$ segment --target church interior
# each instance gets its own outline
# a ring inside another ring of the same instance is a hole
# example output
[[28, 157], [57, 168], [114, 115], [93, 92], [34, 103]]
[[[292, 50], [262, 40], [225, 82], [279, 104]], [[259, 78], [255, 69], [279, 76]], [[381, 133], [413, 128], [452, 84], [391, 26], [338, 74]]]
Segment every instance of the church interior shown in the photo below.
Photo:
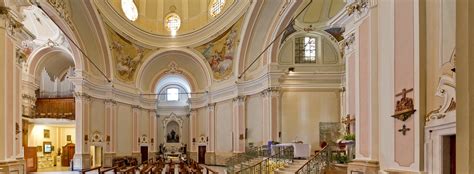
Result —
[[467, 0], [0, 0], [0, 170], [0, 174], [93, 173], [284, 173], [367, 174], [441, 174], [474, 173], [474, 125], [470, 115], [474, 113], [474, 68], [469, 68], [474, 58], [474, 2]]

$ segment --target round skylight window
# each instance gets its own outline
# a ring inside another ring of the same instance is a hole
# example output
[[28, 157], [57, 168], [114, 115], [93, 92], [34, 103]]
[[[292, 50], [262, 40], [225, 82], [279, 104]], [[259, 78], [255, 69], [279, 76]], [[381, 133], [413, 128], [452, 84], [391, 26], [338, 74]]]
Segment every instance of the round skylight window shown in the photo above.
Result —
[[125, 15], [129, 20], [134, 21], [138, 18], [138, 11], [136, 6], [133, 0], [121, 0], [121, 3], [122, 9]]
[[180, 27], [181, 23], [180, 17], [176, 14], [174, 13], [170, 13], [166, 18], [165, 23], [165, 27], [170, 31], [172, 36], [175, 36]]

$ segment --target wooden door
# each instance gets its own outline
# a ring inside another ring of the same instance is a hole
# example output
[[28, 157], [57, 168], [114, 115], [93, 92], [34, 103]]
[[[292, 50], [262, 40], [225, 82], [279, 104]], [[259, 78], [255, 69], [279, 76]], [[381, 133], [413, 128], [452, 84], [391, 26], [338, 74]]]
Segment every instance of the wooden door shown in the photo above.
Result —
[[201, 164], [205, 164], [205, 158], [206, 150], [206, 146], [199, 146], [198, 149], [198, 163]]
[[450, 174], [456, 174], [456, 135], [451, 135], [449, 141], [450, 139], [450, 146], [449, 144], [450, 148]]
[[37, 170], [37, 147], [24, 147], [24, 156], [26, 164], [26, 172], [36, 172]]
[[148, 146], [141, 146], [141, 162], [142, 164], [147, 162], [148, 160]]
[[70, 165], [70, 161], [74, 158], [75, 149], [75, 145], [71, 143], [68, 144], [62, 148], [61, 161], [61, 165], [64, 166], [68, 166]]

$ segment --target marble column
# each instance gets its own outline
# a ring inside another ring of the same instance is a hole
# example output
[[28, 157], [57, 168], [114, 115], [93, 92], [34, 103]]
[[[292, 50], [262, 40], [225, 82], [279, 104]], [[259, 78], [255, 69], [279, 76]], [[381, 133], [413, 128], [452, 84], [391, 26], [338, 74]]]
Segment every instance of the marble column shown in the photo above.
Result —
[[236, 153], [241, 153], [245, 151], [245, 104], [246, 96], [239, 96], [233, 99], [233, 152]]
[[474, 173], [474, 169], [472, 165], [474, 162], [474, 110], [473, 106], [474, 100], [474, 65], [474, 52], [474, 32], [472, 32], [474, 29], [474, 1], [468, 0], [456, 0], [456, 84], [457, 109], [456, 112], [456, 173]]
[[89, 147], [88, 143], [91, 138], [91, 135], [89, 135], [89, 127], [90, 107], [91, 97], [83, 92], [74, 92], [75, 100], [75, 115], [76, 119], [75, 121], [76, 131], [75, 153], [73, 161], [73, 170], [80, 170], [90, 168], [90, 158]]

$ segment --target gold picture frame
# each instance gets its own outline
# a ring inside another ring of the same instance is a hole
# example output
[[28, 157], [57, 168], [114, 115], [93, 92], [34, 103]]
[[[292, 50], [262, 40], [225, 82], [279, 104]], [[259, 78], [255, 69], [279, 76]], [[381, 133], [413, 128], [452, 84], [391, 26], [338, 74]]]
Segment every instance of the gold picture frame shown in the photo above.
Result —
[[44, 138], [50, 138], [50, 130], [48, 129], [44, 129]]

